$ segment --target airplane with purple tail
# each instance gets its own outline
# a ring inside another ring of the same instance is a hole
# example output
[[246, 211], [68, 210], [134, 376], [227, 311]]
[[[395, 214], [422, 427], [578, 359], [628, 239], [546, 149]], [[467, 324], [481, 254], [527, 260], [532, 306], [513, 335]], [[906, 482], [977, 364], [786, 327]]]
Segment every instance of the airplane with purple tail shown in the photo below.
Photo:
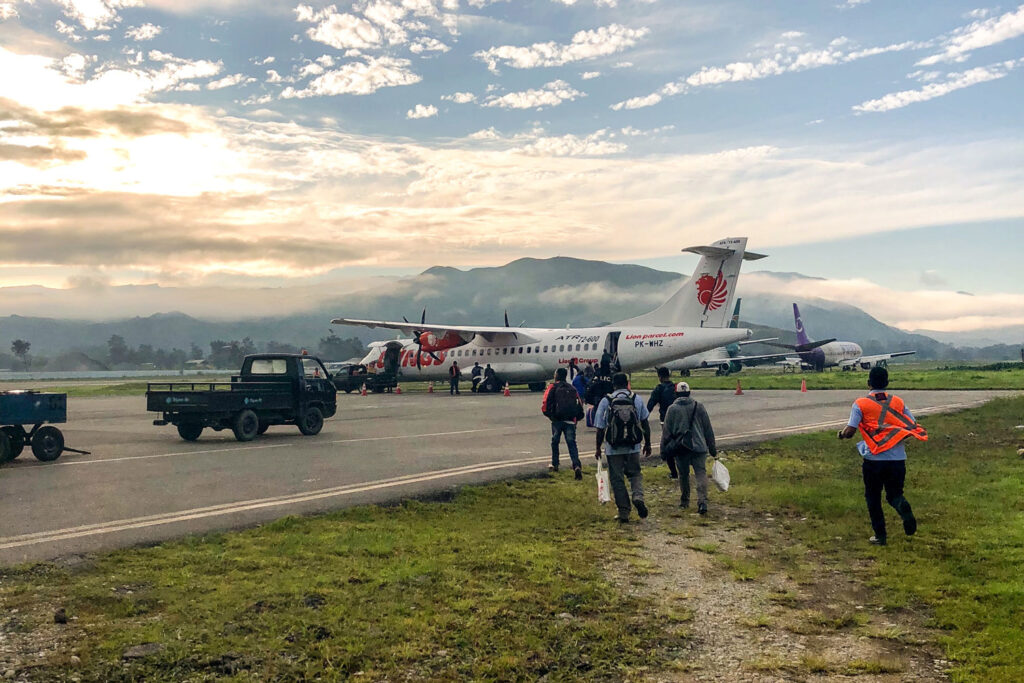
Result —
[[838, 341], [834, 338], [815, 342], [808, 338], [798, 306], [795, 302], [793, 306], [797, 344], [789, 345], [771, 342], [764, 342], [768, 345], [784, 348], [797, 352], [798, 358], [787, 358], [784, 362], [798, 362], [819, 372], [828, 367], [839, 367], [843, 370], [868, 369], [877, 365], [883, 366], [892, 358], [914, 354], [916, 351], [903, 351], [865, 356], [859, 344], [847, 341]]

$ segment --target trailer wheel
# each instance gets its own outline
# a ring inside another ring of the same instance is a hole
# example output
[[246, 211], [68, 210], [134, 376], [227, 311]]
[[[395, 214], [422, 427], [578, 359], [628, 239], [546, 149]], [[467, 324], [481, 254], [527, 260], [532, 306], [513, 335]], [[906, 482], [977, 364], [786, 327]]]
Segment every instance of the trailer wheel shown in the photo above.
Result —
[[324, 422], [322, 411], [317, 407], [310, 407], [301, 415], [298, 424], [300, 432], [304, 435], [309, 436], [318, 434], [322, 429]]
[[239, 412], [234, 421], [232, 427], [236, 439], [241, 442], [246, 442], [255, 439], [258, 434], [259, 424], [259, 420], [256, 414], [251, 410], [246, 409]]
[[0, 428], [0, 432], [3, 432], [9, 438], [10, 449], [6, 459], [0, 456], [0, 463], [11, 461], [19, 457], [23, 450], [26, 440], [26, 435], [24, 429], [19, 425], [7, 426]]
[[180, 437], [184, 440], [192, 442], [198, 440], [204, 428], [203, 425], [192, 422], [177, 424], [177, 430]]
[[64, 438], [62, 433], [58, 428], [47, 425], [39, 428], [34, 435], [31, 442], [31, 446], [33, 454], [39, 461], [48, 462], [56, 460], [61, 454], [64, 448]]

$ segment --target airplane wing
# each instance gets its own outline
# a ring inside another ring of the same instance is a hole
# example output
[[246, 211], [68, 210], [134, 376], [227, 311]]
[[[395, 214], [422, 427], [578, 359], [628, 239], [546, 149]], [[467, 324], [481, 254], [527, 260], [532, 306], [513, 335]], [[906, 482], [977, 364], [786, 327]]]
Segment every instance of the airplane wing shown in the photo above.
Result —
[[869, 368], [882, 361], [886, 361], [893, 358], [915, 354], [917, 351], [901, 351], [891, 353], [863, 356], [856, 359], [841, 362], [839, 367], [860, 366], [864, 368]]
[[489, 343], [510, 344], [520, 343], [527, 344], [537, 343], [539, 340], [525, 332], [520, 328], [447, 325], [412, 323], [405, 321], [400, 322], [336, 318], [330, 322], [334, 325], [347, 325], [400, 330], [404, 335], [413, 336], [415, 331], [430, 331], [441, 337], [450, 332], [456, 333], [467, 343], [471, 341], [478, 335]]
[[737, 342], [739, 346], [758, 343], [764, 343], [776, 341], [778, 340], [778, 336], [774, 338], [769, 338], [754, 340], [749, 340]]
[[702, 367], [715, 367], [726, 363], [735, 362], [741, 362], [765, 361], [769, 360], [782, 361], [788, 358], [788, 354], [779, 353], [771, 354], [748, 356], [725, 357], [718, 359], [707, 359], [702, 362]]

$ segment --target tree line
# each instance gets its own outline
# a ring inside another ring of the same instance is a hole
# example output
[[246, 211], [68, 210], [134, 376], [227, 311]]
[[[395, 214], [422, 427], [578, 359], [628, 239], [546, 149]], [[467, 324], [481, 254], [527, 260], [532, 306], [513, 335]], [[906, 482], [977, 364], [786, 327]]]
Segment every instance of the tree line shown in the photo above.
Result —
[[300, 353], [304, 349], [326, 361], [340, 361], [365, 356], [365, 344], [357, 337], [341, 338], [332, 331], [328, 336], [320, 338], [318, 344], [302, 347], [288, 343], [275, 341], [257, 342], [249, 337], [238, 340], [210, 340], [208, 352], [193, 342], [188, 350], [158, 348], [150, 344], [130, 345], [121, 335], [113, 334], [104, 347], [86, 348], [64, 352], [54, 357], [36, 356], [31, 353], [31, 341], [23, 339], [11, 340], [10, 353], [0, 352], [0, 368], [15, 370], [65, 371], [70, 370], [128, 370], [145, 369], [178, 370], [191, 366], [225, 369], [239, 369], [244, 356], [258, 352], [281, 353]]

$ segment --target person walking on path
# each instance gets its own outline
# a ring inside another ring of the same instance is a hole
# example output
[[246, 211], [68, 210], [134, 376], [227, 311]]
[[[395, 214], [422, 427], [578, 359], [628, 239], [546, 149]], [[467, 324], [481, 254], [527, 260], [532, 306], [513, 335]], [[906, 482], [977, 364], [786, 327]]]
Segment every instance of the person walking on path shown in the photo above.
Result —
[[[595, 413], [594, 423], [597, 430], [595, 459], [602, 461], [602, 445], [604, 445], [604, 459], [607, 463], [610, 481], [617, 509], [616, 520], [621, 523], [628, 522], [632, 503], [641, 519], [648, 517], [648, 511], [644, 498], [640, 460], [641, 450], [646, 457], [652, 452], [648, 409], [640, 397], [630, 391], [628, 377], [623, 373], [617, 373], [612, 378], [613, 391], [601, 400]], [[629, 479], [629, 493], [626, 488], [624, 477]]]
[[555, 373], [555, 382], [548, 386], [542, 400], [542, 413], [550, 419], [552, 436], [551, 441], [552, 458], [548, 469], [555, 472], [559, 471], [559, 445], [563, 435], [565, 439], [576, 481], [582, 479], [582, 469], [576, 441], [576, 425], [578, 420], [584, 416], [583, 406], [576, 389], [566, 382], [567, 374], [566, 368], [558, 368]]
[[674, 390], [677, 397], [665, 414], [661, 442], [662, 455], [674, 460], [677, 468], [681, 492], [680, 507], [687, 508], [690, 502], [690, 489], [689, 472], [692, 467], [695, 476], [697, 493], [697, 512], [702, 515], [707, 515], [708, 479], [706, 469], [706, 461], [709, 453], [714, 459], [718, 458], [714, 432], [705, 406], [691, 398], [689, 385], [686, 381], [677, 383]]
[[867, 507], [874, 535], [868, 541], [874, 545], [887, 545], [887, 532], [881, 497], [884, 488], [886, 500], [901, 517], [905, 534], [910, 536], [917, 532], [917, 522], [910, 504], [903, 495], [906, 473], [906, 456], [904, 440], [909, 436], [927, 442], [927, 432], [916, 421], [902, 399], [886, 391], [889, 381], [887, 368], [873, 366], [868, 377], [869, 394], [865, 397], [859, 398], [853, 404], [848, 425], [838, 432], [838, 439], [850, 439], [859, 431], [864, 440], [857, 443], [858, 452], [863, 457], [862, 470]]
[[[653, 411], [654, 407], [658, 405], [660, 425], [664, 428], [666, 412], [676, 398], [675, 385], [670, 378], [670, 371], [665, 367], [659, 367], [657, 371], [659, 382], [650, 395], [647, 405], [648, 411]], [[678, 474], [675, 459], [662, 451], [661, 456], [668, 466], [671, 479], [678, 478]]]
[[450, 395], [456, 395], [460, 394], [459, 385], [459, 381], [461, 377], [461, 371], [456, 360], [455, 360], [449, 370]]

